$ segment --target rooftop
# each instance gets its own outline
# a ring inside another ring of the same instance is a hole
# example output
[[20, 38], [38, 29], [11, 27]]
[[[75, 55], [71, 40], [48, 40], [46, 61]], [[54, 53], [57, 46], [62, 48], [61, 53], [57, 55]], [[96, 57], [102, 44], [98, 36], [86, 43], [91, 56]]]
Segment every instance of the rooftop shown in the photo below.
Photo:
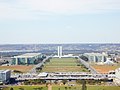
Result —
[[5, 73], [11, 70], [0, 70], [0, 73]]
[[86, 55], [97, 56], [107, 56], [107, 54], [95, 53], [85, 53]]
[[25, 53], [27, 54], [23, 54], [18, 56], [14, 56], [14, 58], [20, 58], [31, 57], [29, 58], [34, 57], [40, 55], [42, 53]]
[[49, 74], [45, 72], [42, 73], [38, 73], [40, 74], [37, 76], [41, 77], [45, 77]]

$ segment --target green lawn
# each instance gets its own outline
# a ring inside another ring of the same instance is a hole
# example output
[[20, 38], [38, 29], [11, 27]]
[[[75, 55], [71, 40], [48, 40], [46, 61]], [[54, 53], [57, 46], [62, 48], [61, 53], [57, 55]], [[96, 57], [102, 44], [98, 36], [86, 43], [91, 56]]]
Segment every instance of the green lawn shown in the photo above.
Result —
[[[120, 87], [116, 86], [89, 86], [88, 85], [87, 90], [120, 90]], [[82, 90], [82, 87], [78, 86], [67, 87], [67, 89], [65, 89], [65, 85], [64, 87], [60, 87], [56, 86], [51, 89], [55, 90]], [[60, 88], [61, 89], [59, 89], [59, 88]]]
[[43, 72], [87, 72], [88, 70], [84, 68], [80, 67], [82, 66], [78, 66], [76, 65], [80, 64], [77, 59], [73, 58], [52, 58], [49, 63], [48, 61], [43, 68], [42, 71]]
[[46, 66], [76, 66], [77, 64], [76, 59], [72, 58], [54, 58], [50, 60], [52, 61], [51, 62], [46, 64]]
[[[12, 88], [15, 90], [48, 90], [46, 86], [13, 86]], [[120, 90], [120, 87], [116, 86], [87, 86], [87, 90]], [[82, 90], [82, 87], [80, 86], [54, 86], [53, 85], [52, 90]], [[7, 88], [2, 90], [10, 90], [11, 87]], [[41, 89], [41, 87], [42, 87], [42, 88]], [[22, 88], [24, 89], [21, 89]], [[68, 89], [65, 89], [66, 88]]]
[[48, 90], [46, 86], [13, 86], [9, 87], [2, 90], [10, 90], [10, 88], [13, 88], [15, 90]]

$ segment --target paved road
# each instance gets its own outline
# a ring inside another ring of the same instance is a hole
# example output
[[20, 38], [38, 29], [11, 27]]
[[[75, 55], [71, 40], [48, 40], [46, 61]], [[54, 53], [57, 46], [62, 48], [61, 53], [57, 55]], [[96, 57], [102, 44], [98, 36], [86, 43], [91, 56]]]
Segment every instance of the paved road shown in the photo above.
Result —
[[52, 56], [49, 56], [47, 57], [41, 62], [34, 66], [29, 72], [29, 73], [36, 74], [37, 72], [36, 73], [36, 68], [41, 67], [46, 61], [47, 60]]
[[22, 75], [19, 77], [17, 77], [17, 80], [22, 80], [37, 79], [52, 80], [61, 80], [65, 79], [72, 80], [87, 79], [92, 79], [96, 80], [105, 79], [114, 79], [115, 77], [113, 74], [112, 76], [108, 74], [95, 74], [81, 73], [75, 74], [77, 73], [67, 73], [67, 71], [65, 75], [65, 73], [48, 73], [48, 75], [43, 77], [41, 77], [37, 75], [27, 74], [29, 75], [25, 74], [27, 75]]
[[86, 66], [84, 67], [87, 67], [90, 71], [92, 74], [99, 74], [99, 72], [94, 69], [90, 64], [80, 58], [79, 57], [80, 62], [84, 65]]

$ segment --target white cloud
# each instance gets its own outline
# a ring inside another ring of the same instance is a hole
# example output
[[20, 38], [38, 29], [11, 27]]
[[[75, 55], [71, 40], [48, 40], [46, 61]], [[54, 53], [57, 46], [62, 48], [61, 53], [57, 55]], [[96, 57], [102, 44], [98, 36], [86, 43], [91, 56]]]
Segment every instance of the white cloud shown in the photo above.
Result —
[[120, 9], [120, 0], [23, 0], [25, 1], [21, 3], [24, 3], [30, 8], [34, 10], [45, 11], [47, 12], [60, 13], [64, 14], [71, 13], [69, 14], [74, 13], [88, 13], [101, 10], [109, 10]]
[[[19, 19], [17, 18], [22, 19], [26, 19], [35, 18], [35, 15], [45, 15], [58, 14], [67, 15], [76, 14], [80, 14], [97, 13], [102, 13], [116, 10], [120, 10], [120, 0], [12, 0], [12, 2], [9, 1], [8, 3], [7, 0], [6, 1], [6, 2], [0, 2], [0, 19]], [[13, 3], [14, 1], [14, 5]]]

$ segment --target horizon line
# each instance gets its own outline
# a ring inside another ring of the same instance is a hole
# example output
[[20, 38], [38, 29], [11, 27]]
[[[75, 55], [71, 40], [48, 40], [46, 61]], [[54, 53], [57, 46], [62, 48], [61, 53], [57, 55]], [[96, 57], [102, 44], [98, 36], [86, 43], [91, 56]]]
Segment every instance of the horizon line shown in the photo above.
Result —
[[29, 45], [32, 44], [30, 45], [39, 44], [120, 44], [120, 42], [82, 42], [84, 43], [80, 42], [72, 42], [70, 43], [6, 43], [0, 44], [1, 45]]

